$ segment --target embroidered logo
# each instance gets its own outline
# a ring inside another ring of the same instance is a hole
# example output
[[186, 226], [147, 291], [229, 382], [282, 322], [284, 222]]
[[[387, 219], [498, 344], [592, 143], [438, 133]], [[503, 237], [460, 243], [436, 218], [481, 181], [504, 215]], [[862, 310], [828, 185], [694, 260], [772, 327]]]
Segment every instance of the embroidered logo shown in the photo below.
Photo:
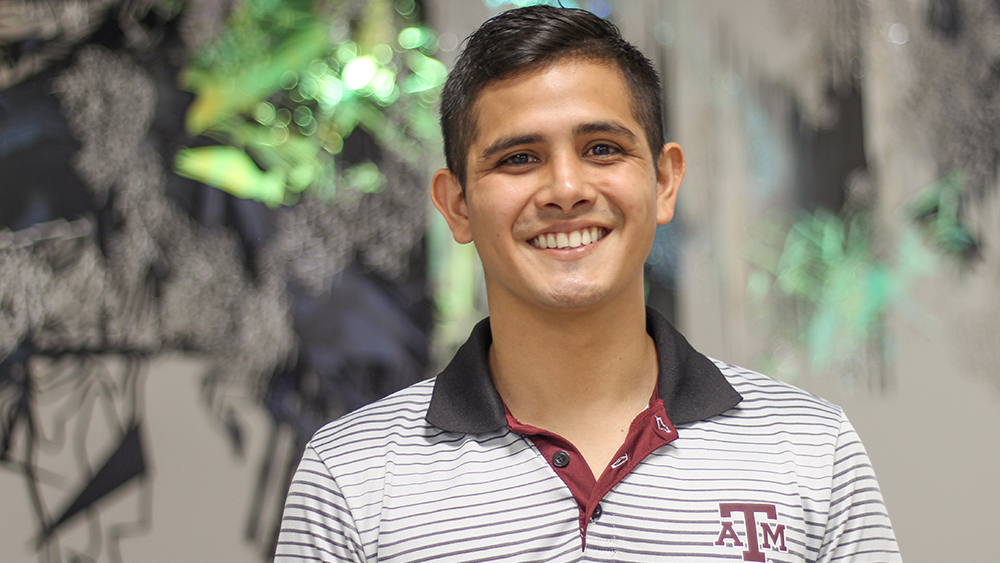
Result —
[[616, 469], [624, 464], [628, 461], [628, 454], [624, 454], [616, 460], [611, 464], [611, 469]]
[[660, 416], [655, 416], [657, 426], [660, 430], [668, 434], [672, 433], [670, 428], [666, 424]]
[[[776, 506], [772, 504], [738, 503], [719, 503], [721, 530], [715, 544], [716, 546], [735, 547], [747, 547], [742, 553], [743, 561], [766, 562], [766, 557], [761, 548], [776, 551], [787, 552], [785, 540], [785, 525], [777, 523], [777, 513]], [[744, 535], [742, 538], [734, 527], [734, 521], [742, 517]], [[770, 521], [758, 521], [757, 515], [762, 514]]]

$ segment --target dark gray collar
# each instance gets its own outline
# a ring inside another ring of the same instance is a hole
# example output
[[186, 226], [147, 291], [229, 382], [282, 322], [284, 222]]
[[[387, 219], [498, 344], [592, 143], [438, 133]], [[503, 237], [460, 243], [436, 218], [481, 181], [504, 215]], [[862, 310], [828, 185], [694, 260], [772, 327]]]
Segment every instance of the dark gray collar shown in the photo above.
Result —
[[[682, 335], [678, 332], [658, 313], [647, 307], [647, 330], [655, 344], [659, 362], [658, 392], [663, 401], [668, 417], [675, 426], [705, 419], [720, 414], [734, 406], [743, 399], [708, 358], [694, 350]], [[446, 431], [466, 433], [484, 433], [498, 430], [507, 426], [503, 403], [493, 383], [488, 366], [488, 352], [492, 339], [489, 321], [488, 317], [479, 322], [449, 364], [437, 377], [426, 419], [432, 425]]]

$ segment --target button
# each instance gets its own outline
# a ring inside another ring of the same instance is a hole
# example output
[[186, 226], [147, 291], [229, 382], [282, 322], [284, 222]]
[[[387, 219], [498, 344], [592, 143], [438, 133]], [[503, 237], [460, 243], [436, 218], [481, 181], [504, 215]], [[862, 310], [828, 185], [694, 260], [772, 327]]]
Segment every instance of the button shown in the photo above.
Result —
[[553, 465], [558, 468], [562, 468], [567, 466], [570, 461], [570, 457], [568, 453], [564, 450], [559, 450], [553, 455], [552, 460]]
[[601, 516], [603, 514], [603, 510], [601, 505], [599, 502], [595, 507], [593, 511], [591, 516], [591, 520], [598, 520]]

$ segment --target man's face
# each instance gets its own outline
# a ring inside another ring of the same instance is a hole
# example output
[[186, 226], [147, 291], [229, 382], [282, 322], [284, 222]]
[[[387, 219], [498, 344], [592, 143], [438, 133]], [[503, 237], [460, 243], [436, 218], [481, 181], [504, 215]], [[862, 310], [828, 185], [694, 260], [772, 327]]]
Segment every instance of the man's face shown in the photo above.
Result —
[[[671, 220], [677, 188], [683, 175], [683, 157], [678, 146], [668, 144], [660, 155], [651, 155], [643, 128], [631, 112], [631, 96], [618, 70], [612, 65], [586, 60], [563, 59], [530, 73], [492, 83], [481, 92], [475, 105], [478, 134], [468, 152], [466, 189], [463, 195], [454, 176], [444, 170], [435, 175], [434, 199], [460, 242], [474, 241], [483, 264], [491, 310], [506, 304], [557, 309], [585, 308], [643, 294], [642, 266], [652, 245], [656, 226]], [[659, 158], [660, 168], [658, 175], [653, 158]]]

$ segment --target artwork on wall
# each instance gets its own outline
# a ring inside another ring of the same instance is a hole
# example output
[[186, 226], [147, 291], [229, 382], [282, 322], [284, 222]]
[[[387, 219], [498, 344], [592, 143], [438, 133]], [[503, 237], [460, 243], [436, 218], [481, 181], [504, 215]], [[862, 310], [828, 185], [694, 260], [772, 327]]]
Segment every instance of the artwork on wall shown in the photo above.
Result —
[[[886, 386], [883, 363], [892, 359], [893, 344], [883, 325], [890, 309], [914, 311], [909, 289], [916, 281], [954, 269], [972, 270], [981, 262], [984, 226], [980, 212], [997, 186], [1000, 114], [1000, 82], [990, 78], [999, 50], [995, 39], [1000, 23], [1000, 10], [986, 3], [934, 0], [921, 7], [900, 2], [877, 6], [831, 4], [803, 10], [835, 14], [826, 50], [830, 58], [829, 90], [825, 108], [832, 118], [819, 126], [798, 124], [797, 189], [807, 191], [809, 199], [797, 215], [758, 223], [759, 245], [752, 250], [757, 268], [750, 278], [749, 293], [759, 299], [762, 307], [788, 315], [775, 325], [785, 328], [787, 341], [802, 343], [812, 369], [820, 373], [835, 371], [845, 378], [866, 380], [873, 389]], [[889, 208], [877, 168], [889, 169], [917, 156], [917, 148], [933, 157], [928, 164], [933, 181], [907, 186]], [[893, 155], [895, 162], [887, 162], [872, 134], [888, 134], [916, 140]], [[893, 97], [880, 102], [864, 101], [864, 84], [894, 87]], [[875, 174], [866, 159], [875, 154]]]
[[[33, 508], [38, 537], [32, 539], [41, 560], [120, 560], [119, 538], [150, 531], [151, 447], [143, 427], [145, 366], [162, 354], [181, 351], [208, 360], [202, 393], [238, 452], [245, 432], [228, 399], [234, 393], [253, 396], [270, 415], [273, 433], [290, 428], [298, 448], [325, 422], [426, 376], [434, 308], [427, 277], [423, 147], [438, 137], [433, 105], [446, 72], [434, 58], [437, 36], [422, 23], [422, 7], [411, 0], [134, 2], [35, 0], [6, 4], [0, 13], [9, 23], [11, 41], [0, 46], [0, 431], [0, 468], [21, 475]], [[274, 439], [259, 463], [259, 491], [283, 491], [299, 452], [276, 452]], [[259, 497], [246, 515], [248, 536], [267, 557], [275, 531]], [[102, 501], [127, 489], [137, 504], [136, 518], [123, 524], [102, 521]], [[89, 531], [85, 546], [60, 541], [66, 530], [83, 522]], [[45, 483], [57, 475], [81, 484], [79, 489], [56, 494]]]
[[[760, 0], [736, 7], [723, 2], [673, 3], [653, 35], [669, 62], [668, 94], [674, 103], [670, 127], [692, 159], [679, 204], [679, 229], [685, 236], [680, 269], [685, 302], [700, 305], [680, 311], [689, 331], [719, 346], [718, 352], [788, 381], [807, 374], [837, 379], [840, 386], [880, 392], [891, 388], [896, 348], [889, 319], [919, 324], [928, 320], [912, 293], [930, 280], [964, 272], [989, 277], [991, 264], [983, 262], [995, 224], [989, 210], [995, 206], [999, 145], [997, 135], [998, 86], [992, 69], [1000, 53], [996, 40], [1000, 13], [992, 3], [952, 0], [865, 3], [828, 1], [799, 4]], [[984, 293], [983, 305], [970, 312], [975, 324], [959, 318], [947, 319], [962, 357], [982, 359], [993, 346], [980, 336], [994, 332], [992, 294]], [[972, 323], [987, 330], [968, 330]]]

